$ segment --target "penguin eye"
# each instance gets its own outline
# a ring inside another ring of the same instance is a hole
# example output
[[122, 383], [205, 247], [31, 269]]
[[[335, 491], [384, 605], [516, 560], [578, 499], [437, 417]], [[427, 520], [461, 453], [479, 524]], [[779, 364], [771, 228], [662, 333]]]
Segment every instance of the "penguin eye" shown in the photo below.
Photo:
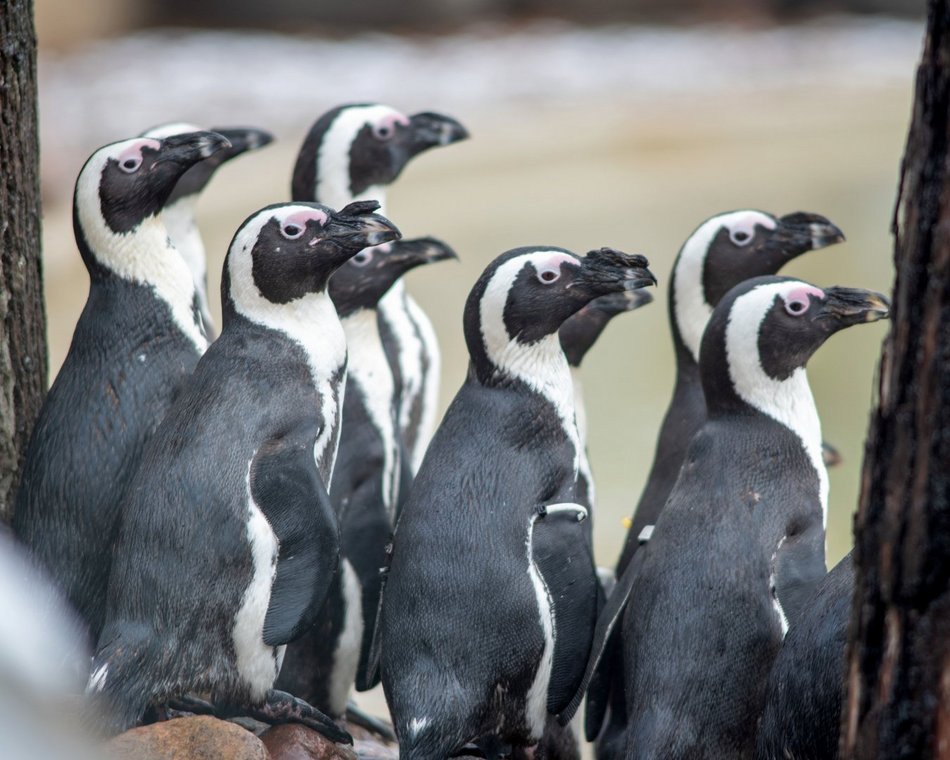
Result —
[[808, 310], [810, 304], [807, 300], [803, 300], [799, 298], [792, 298], [786, 302], [785, 307], [788, 314], [795, 317], [800, 316]]
[[131, 174], [135, 172], [141, 167], [143, 160], [141, 156], [131, 156], [127, 157], [119, 163], [119, 167], [124, 173]]
[[751, 232], [745, 229], [738, 229], [734, 230], [730, 230], [730, 240], [736, 245], [741, 247], [746, 245], [752, 240], [753, 236]]
[[357, 267], [364, 267], [369, 264], [373, 256], [371, 251], [364, 249], [349, 260]]
[[291, 222], [282, 226], [281, 233], [285, 238], [292, 240], [300, 238], [304, 232], [304, 227], [298, 224]]
[[551, 284], [557, 281], [561, 277], [560, 269], [544, 268], [538, 272], [537, 277], [542, 284]]
[[376, 138], [383, 141], [386, 141], [392, 138], [395, 133], [395, 129], [393, 125], [385, 123], [381, 124], [373, 125], [373, 133]]

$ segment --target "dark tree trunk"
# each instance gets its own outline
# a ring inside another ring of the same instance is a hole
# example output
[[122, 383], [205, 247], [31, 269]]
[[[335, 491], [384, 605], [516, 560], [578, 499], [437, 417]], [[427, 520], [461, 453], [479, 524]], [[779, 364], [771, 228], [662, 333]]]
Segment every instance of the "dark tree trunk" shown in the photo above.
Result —
[[950, 152], [950, 0], [930, 0], [925, 48], [917, 76], [915, 102], [903, 165], [895, 228], [895, 264], [897, 272], [890, 332], [886, 340], [880, 373], [880, 403], [872, 416], [864, 466], [861, 498], [855, 526], [856, 585], [848, 655], [848, 699], [843, 712], [842, 757], [859, 759], [950, 758], [950, 446]]
[[40, 201], [38, 155], [36, 49], [32, 0], [0, 0], [0, 326], [0, 497], [0, 524], [8, 524], [12, 516], [12, 501], [25, 448], [45, 391], [47, 375], [46, 324], [43, 298], [40, 252]]

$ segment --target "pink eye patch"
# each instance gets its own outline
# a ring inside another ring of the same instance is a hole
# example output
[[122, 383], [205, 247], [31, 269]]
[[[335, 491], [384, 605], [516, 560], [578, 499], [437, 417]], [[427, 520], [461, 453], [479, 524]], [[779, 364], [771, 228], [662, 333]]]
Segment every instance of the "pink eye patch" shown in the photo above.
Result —
[[822, 300], [826, 298], [824, 291], [816, 287], [809, 285], [803, 285], [798, 287], [794, 288], [784, 295], [785, 307], [787, 312], [793, 315], [798, 315], [807, 311], [810, 306], [810, 295]]
[[142, 152], [146, 147], [156, 151], [161, 150], [161, 144], [158, 140], [147, 138], [143, 138], [133, 142], [118, 155], [117, 160], [120, 165], [130, 159], [136, 161], [141, 160], [142, 156]]
[[328, 217], [326, 213], [317, 209], [302, 209], [291, 214], [284, 218], [281, 226], [285, 228], [292, 225], [301, 228], [305, 228], [308, 222], [315, 221], [322, 226], [326, 224]]

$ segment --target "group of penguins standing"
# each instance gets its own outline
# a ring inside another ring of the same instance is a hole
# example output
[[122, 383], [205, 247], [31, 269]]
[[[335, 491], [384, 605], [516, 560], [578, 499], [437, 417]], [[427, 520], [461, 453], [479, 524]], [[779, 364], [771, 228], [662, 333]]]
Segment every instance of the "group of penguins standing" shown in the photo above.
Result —
[[495, 258], [474, 285], [464, 306], [463, 325], [470, 361], [467, 377], [435, 431], [439, 356], [432, 325], [402, 284], [408, 269], [454, 257], [451, 247], [433, 238], [405, 240], [382, 212], [387, 188], [415, 155], [468, 137], [457, 120], [431, 112], [407, 116], [385, 105], [336, 107], [315, 121], [292, 172], [292, 202], [270, 205], [249, 216], [234, 235], [223, 267], [221, 333], [212, 341], [204, 251], [195, 221], [195, 200], [220, 164], [272, 140], [264, 131], [171, 124], [98, 149], [80, 171], [74, 195], [74, 235], [91, 280], [88, 301], [32, 434], [15, 506], [14, 532], [85, 622], [94, 648], [86, 692], [105, 733], [187, 712], [305, 723], [336, 742], [351, 742], [341, 717], [388, 729], [347, 702], [351, 694], [382, 682], [402, 758], [433, 760], [459, 755], [572, 758], [579, 752], [570, 720], [587, 695], [586, 732], [600, 758], [834, 758], [851, 566], [825, 574], [827, 487], [819, 418], [804, 370], [809, 357], [833, 332], [888, 316], [888, 300], [867, 290], [818, 286], [774, 275], [791, 258], [844, 240], [840, 229], [817, 214], [736, 211], [709, 218], [684, 242], [668, 287], [678, 374], [654, 460], [616, 571], [597, 574], [590, 526], [596, 497], [586, 454], [586, 424], [577, 369], [610, 318], [651, 301], [644, 287], [657, 284], [645, 258], [604, 247], [581, 256], [550, 245], [515, 248]]

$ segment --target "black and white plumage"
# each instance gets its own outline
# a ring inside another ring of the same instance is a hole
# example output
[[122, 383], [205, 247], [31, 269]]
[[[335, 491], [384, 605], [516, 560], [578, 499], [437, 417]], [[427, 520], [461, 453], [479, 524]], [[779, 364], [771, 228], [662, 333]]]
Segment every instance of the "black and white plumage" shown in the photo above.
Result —
[[145, 451], [128, 493], [109, 586], [108, 611], [87, 690], [113, 708], [112, 731], [125, 729], [140, 719], [148, 704], [160, 704], [193, 693], [209, 693], [222, 709], [263, 703], [264, 718], [277, 701], [335, 739], [346, 737], [323, 715], [272, 690], [285, 644], [301, 634], [317, 616], [339, 561], [339, 525], [324, 484], [330, 480], [336, 452], [346, 359], [345, 335], [325, 286], [332, 272], [365, 247], [394, 239], [399, 233], [386, 219], [371, 213], [376, 203], [356, 203], [337, 212], [321, 205], [297, 203], [270, 206], [251, 216], [236, 233], [226, 259], [222, 287], [224, 330], [199, 363]]
[[[411, 159], [426, 150], [455, 143], [468, 137], [468, 133], [460, 123], [450, 117], [426, 112], [407, 116], [388, 106], [376, 104], [338, 106], [320, 117], [311, 128], [299, 153], [293, 174], [292, 197], [296, 200], [315, 201], [339, 207], [354, 200], [373, 199], [379, 201], [384, 214], [387, 187], [394, 182]], [[394, 377], [394, 403], [398, 411], [399, 429], [410, 453], [412, 472], [417, 469], [435, 424], [440, 370], [440, 358], [436, 336], [429, 318], [406, 291], [402, 281], [397, 281], [380, 302], [377, 312], [382, 336]]]
[[702, 340], [700, 368], [709, 417], [689, 444], [683, 468], [649, 540], [627, 568], [598, 623], [598, 636], [588, 673], [609, 633], [601, 628], [602, 620], [617, 620], [626, 598], [632, 600], [622, 615], [622, 666], [626, 711], [624, 758], [746, 758], [754, 751], [756, 721], [763, 708], [767, 676], [792, 617], [799, 618], [809, 595], [824, 576], [824, 523], [827, 501], [827, 477], [822, 459], [820, 423], [804, 369], [808, 359], [831, 334], [843, 328], [888, 315], [884, 297], [867, 291], [839, 288], [820, 289], [795, 279], [767, 277], [750, 280], [727, 292], [714, 311]]
[[587, 451], [587, 417], [580, 371], [581, 362], [607, 325], [616, 316], [653, 302], [652, 294], [645, 290], [636, 290], [600, 297], [588, 304], [566, 321], [559, 331], [560, 343], [570, 366], [574, 389], [575, 412], [581, 451], [579, 465], [577, 502], [589, 508], [593, 506], [595, 499], [595, 488]]
[[653, 463], [636, 509], [617, 568], [618, 577], [623, 572], [637, 548], [641, 532], [655, 522], [676, 480], [690, 440], [706, 419], [705, 408], [698, 365], [702, 335], [715, 306], [728, 290], [747, 279], [776, 273], [788, 262], [809, 251], [823, 248], [845, 240], [841, 230], [823, 217], [812, 213], [798, 212], [779, 217], [761, 211], [742, 210], [721, 214], [708, 219], [694, 231], [681, 248], [674, 263], [670, 284], [669, 317], [676, 357], [676, 376], [673, 395], [660, 429]]
[[91, 155], [78, 176], [74, 197], [74, 229], [77, 245], [90, 276], [90, 292], [63, 365], [44, 402], [30, 440], [16, 500], [13, 529], [89, 628], [92, 642], [99, 633], [105, 606], [105, 593], [121, 495], [145, 445], [208, 344], [198, 315], [194, 283], [185, 261], [171, 244], [160, 213], [179, 178], [192, 166], [229, 145], [225, 138], [213, 133], [201, 132], [160, 139], [137, 138], [107, 145]]
[[468, 375], [437, 430], [397, 522], [378, 631], [381, 677], [404, 759], [444, 758], [471, 741], [487, 747], [532, 745], [540, 739], [549, 716], [559, 714], [576, 687], [593, 631], [598, 585], [584, 526], [577, 522], [587, 511], [575, 502], [579, 450], [570, 369], [556, 334], [562, 323], [595, 297], [655, 283], [644, 258], [601, 248], [581, 258], [561, 248], [517, 248], [498, 257], [485, 271], [468, 297], [464, 315], [465, 336], [471, 360]]
[[329, 496], [341, 522], [342, 547], [341, 565], [318, 621], [306, 635], [287, 650], [277, 686], [303, 698], [333, 716], [343, 716], [354, 682], [361, 691], [372, 686], [356, 674], [366, 672], [368, 651], [379, 604], [380, 570], [386, 563], [385, 548], [391, 537], [397, 501], [405, 492], [400, 483], [411, 478], [392, 402], [393, 380], [379, 330], [376, 306], [394, 282], [413, 267], [456, 257], [453, 251], [441, 241], [428, 238], [397, 241], [362, 251], [334, 274], [328, 290], [342, 322], [348, 348], [348, 370], [338, 455]]
[[[196, 209], [198, 198], [218, 168], [227, 161], [248, 151], [256, 150], [272, 142], [274, 136], [264, 130], [253, 128], [211, 128], [214, 132], [223, 136], [230, 142], [230, 147], [218, 151], [213, 155], [191, 167], [178, 181], [163, 210], [162, 217], [173, 245], [184, 258], [192, 273], [205, 331], [210, 341], [214, 336], [214, 323], [211, 315], [207, 290], [207, 264], [205, 248], [196, 219]], [[201, 127], [189, 123], [173, 122], [154, 127], [143, 133], [143, 137], [159, 139], [190, 132], [202, 131]]]
[[759, 725], [756, 753], [757, 760], [834, 760], [838, 757], [842, 706], [846, 696], [846, 652], [854, 585], [854, 566], [850, 552], [829, 572], [806, 603], [804, 613], [796, 625], [791, 627], [770, 673], [764, 708]]

